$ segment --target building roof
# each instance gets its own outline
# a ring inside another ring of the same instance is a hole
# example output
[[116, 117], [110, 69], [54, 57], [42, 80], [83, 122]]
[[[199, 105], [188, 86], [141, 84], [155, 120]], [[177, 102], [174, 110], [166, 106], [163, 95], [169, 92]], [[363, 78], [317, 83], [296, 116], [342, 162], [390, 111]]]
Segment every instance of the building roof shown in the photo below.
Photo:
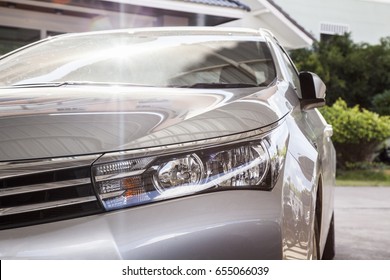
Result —
[[285, 12], [282, 8], [275, 4], [275, 2], [271, 0], [245, 0], [245, 3], [251, 7], [251, 11], [243, 13], [240, 18], [221, 24], [222, 25], [228, 26], [247, 27], [256, 29], [261, 28], [270, 30], [278, 39], [282, 46], [288, 49], [296, 49], [311, 46], [314, 41], [314, 37], [309, 33]]
[[314, 41], [316, 40], [314, 36], [314, 35], [309, 32], [293, 18], [284, 10], [283, 11], [282, 7], [275, 3], [275, 1], [271, 0], [266, 0], [272, 5], [284, 16], [293, 24], [304, 33], [311, 39]]
[[241, 9], [246, 11], [250, 11], [250, 7], [245, 4], [240, 2], [241, 1], [233, 0], [181, 0], [181, 1], [208, 5], [224, 7]]
[[[135, 0], [95, 0], [91, 1], [69, 0], [44, 0], [40, 1], [34, 0], [9, 0], [0, 2], [0, 27], [9, 29], [9, 34], [13, 34], [15, 28], [19, 28], [39, 31], [38, 37], [44, 38], [45, 36], [71, 32], [136, 27], [159, 26], [180, 26], [195, 25], [202, 26], [225, 25], [237, 27], [247, 27], [256, 29], [263, 28], [271, 30], [283, 46], [289, 49], [307, 47], [312, 44], [314, 38], [277, 5], [271, 0], [149, 0], [145, 1]], [[24, 17], [29, 20], [19, 20]]]

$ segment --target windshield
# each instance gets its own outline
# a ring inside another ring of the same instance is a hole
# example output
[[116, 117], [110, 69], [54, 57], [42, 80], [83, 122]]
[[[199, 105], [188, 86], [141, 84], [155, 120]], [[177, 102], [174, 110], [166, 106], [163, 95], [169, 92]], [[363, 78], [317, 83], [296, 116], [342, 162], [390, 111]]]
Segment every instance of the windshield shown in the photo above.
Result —
[[178, 36], [152, 36], [136, 35], [124, 32], [68, 36], [60, 36], [37, 44], [5, 57], [0, 60], [0, 86], [16, 86], [44, 84], [85, 83], [132, 84], [138, 85], [168, 87], [189, 87], [199, 85], [216, 85], [225, 84], [232, 85], [265, 86], [274, 80], [276, 74], [270, 50], [265, 42], [249, 37], [242, 36], [232, 37], [216, 35]]

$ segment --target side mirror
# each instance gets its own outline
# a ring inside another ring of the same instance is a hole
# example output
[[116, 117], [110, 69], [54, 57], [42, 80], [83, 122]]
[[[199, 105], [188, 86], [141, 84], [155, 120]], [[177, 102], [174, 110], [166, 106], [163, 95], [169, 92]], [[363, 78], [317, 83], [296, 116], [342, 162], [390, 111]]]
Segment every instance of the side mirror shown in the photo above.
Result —
[[320, 107], [325, 105], [326, 87], [322, 80], [315, 74], [310, 72], [300, 72], [299, 75], [302, 96], [301, 103], [301, 110], [309, 110], [315, 108]]

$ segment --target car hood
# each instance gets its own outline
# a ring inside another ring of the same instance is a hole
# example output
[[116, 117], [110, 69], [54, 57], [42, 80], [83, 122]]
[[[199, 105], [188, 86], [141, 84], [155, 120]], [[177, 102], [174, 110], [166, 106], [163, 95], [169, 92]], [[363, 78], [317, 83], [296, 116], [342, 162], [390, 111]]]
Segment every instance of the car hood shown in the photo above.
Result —
[[285, 96], [288, 86], [284, 83], [278, 83], [262, 90], [258, 88], [224, 89], [189, 89], [137, 87], [91, 86], [72, 86], [0, 89], [0, 161], [24, 160], [92, 154], [151, 147], [207, 139], [249, 131], [274, 124], [291, 110]]

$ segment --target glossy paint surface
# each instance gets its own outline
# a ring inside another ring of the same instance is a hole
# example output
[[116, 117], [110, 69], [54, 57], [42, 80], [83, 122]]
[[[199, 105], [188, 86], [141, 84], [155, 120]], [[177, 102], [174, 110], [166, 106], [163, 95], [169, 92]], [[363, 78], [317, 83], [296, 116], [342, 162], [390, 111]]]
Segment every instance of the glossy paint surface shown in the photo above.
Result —
[[24, 229], [16, 229], [0, 231], [0, 258], [5, 259], [265, 259], [280, 259], [282, 255], [281, 244], [280, 213], [279, 199], [277, 193], [265, 193], [249, 191], [228, 191], [185, 198], [99, 215], [49, 224], [34, 226]]
[[213, 90], [136, 88], [103, 86], [97, 87], [82, 86], [78, 87], [48, 88], [44, 87], [29, 89], [5, 89], [0, 92], [0, 126], [1, 132], [0, 161], [19, 160], [99, 153], [157, 146], [212, 138], [254, 130], [274, 123], [288, 113], [288, 106], [277, 100], [282, 98], [284, 93], [278, 85], [265, 89]]
[[[323, 251], [333, 211], [333, 192], [335, 169], [335, 152], [330, 138], [331, 129], [316, 109], [301, 111], [299, 90], [294, 85], [282, 53], [271, 35], [266, 32], [260, 41], [269, 40], [278, 78], [267, 87], [227, 88], [166, 88], [114, 85], [73, 85], [0, 88], [0, 179], [45, 166], [43, 162], [58, 161], [68, 167], [74, 160], [89, 165], [117, 160], [122, 156], [142, 156], [184, 149], [196, 149], [232, 140], [236, 143], [256, 133], [258, 138], [286, 136], [279, 148], [284, 159], [273, 189], [269, 191], [251, 190], [227, 190], [198, 194], [85, 217], [5, 230], [0, 230], [0, 258], [6, 259], [313, 259], [315, 222], [320, 221], [318, 239], [320, 255]], [[208, 34], [206, 28], [188, 32], [193, 36]], [[226, 36], [241, 36], [240, 32], [232, 30]], [[260, 34], [254, 31], [252, 41]]]

